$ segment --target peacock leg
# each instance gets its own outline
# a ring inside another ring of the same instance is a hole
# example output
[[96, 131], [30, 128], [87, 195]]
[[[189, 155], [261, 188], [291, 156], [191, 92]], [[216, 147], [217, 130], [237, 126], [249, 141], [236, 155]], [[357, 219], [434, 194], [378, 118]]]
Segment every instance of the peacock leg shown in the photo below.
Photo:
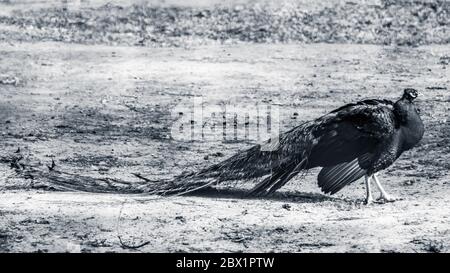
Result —
[[377, 178], [378, 173], [376, 173], [372, 175], [373, 180], [374, 180], [376, 185], [380, 192], [380, 198], [378, 199], [388, 202], [393, 202], [397, 200], [397, 199], [388, 194], [384, 189], [379, 181], [378, 176]]
[[369, 205], [369, 204], [373, 203], [373, 200], [371, 190], [371, 177], [367, 175], [365, 175], [366, 194], [366, 197], [365, 204]]

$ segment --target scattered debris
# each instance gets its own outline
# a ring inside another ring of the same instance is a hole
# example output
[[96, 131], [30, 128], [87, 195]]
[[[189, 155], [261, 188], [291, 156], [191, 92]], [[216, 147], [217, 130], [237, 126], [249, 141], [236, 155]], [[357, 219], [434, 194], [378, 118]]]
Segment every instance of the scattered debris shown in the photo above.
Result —
[[433, 86], [429, 86], [431, 87], [427, 87], [424, 89], [431, 90], [447, 90], [447, 87]]
[[415, 184], [417, 182], [415, 180], [412, 179], [404, 181], [403, 185], [407, 186], [411, 186]]
[[[18, 156], [13, 156], [10, 160], [10, 167], [17, 170], [21, 170], [25, 168], [24, 167], [20, 162], [23, 158], [23, 155], [19, 154]], [[20, 154], [20, 151], [19, 152]]]
[[51, 166], [47, 166], [49, 170], [50, 171], [54, 170], [54, 169], [56, 166], [54, 159], [52, 157], [52, 161]]
[[186, 219], [182, 216], [176, 216], [175, 219], [176, 220], [180, 221], [182, 223], [186, 223]]
[[211, 156], [218, 157], [222, 157], [225, 155], [221, 152], [217, 152], [212, 154], [211, 155]]
[[94, 240], [88, 241], [85, 243], [84, 244], [91, 247], [111, 247], [112, 245], [108, 243], [106, 239], [96, 239]]
[[[334, 244], [323, 242], [320, 242], [316, 243], [300, 243], [297, 245], [301, 248], [305, 247], [312, 248], [329, 247], [334, 246]], [[353, 248], [357, 248], [359, 246], [352, 246]]]
[[[232, 231], [234, 232], [227, 232], [223, 233], [228, 240], [235, 243], [240, 243], [246, 248], [248, 248], [248, 244], [247, 246], [248, 241], [252, 240], [254, 235], [250, 234], [247, 236], [237, 231]], [[244, 233], [247, 233], [248, 230], [244, 230]]]
[[21, 225], [28, 224], [50, 224], [50, 222], [48, 220], [41, 218], [37, 219], [26, 219], [19, 222]]
[[446, 65], [448, 65], [450, 62], [450, 56], [442, 56], [441, 58], [440, 56], [439, 63], [439, 64]]
[[279, 233], [284, 233], [288, 231], [286, 228], [280, 227], [278, 227], [274, 229], [274, 232]]
[[434, 253], [440, 253], [445, 252], [445, 248], [443, 243], [442, 242], [442, 241], [427, 239], [415, 239], [411, 241], [411, 243], [421, 245], [423, 246], [423, 250], [427, 252]]
[[143, 180], [147, 182], [155, 182], [145, 177], [138, 173], [132, 173], [132, 175], [136, 176], [138, 178]]

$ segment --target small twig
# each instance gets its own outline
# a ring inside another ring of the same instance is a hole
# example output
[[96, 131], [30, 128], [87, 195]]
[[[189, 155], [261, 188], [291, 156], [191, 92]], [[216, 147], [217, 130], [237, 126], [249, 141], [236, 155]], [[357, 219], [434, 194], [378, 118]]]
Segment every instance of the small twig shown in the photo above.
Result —
[[132, 173], [132, 175], [136, 176], [138, 178], [143, 180], [147, 182], [156, 182], [143, 176], [137, 173]]
[[19, 157], [14, 157], [16, 158], [11, 159], [10, 164], [11, 168], [13, 168], [19, 170], [23, 169], [23, 166], [18, 162], [20, 161], [24, 158], [23, 157], [22, 155], [19, 155]]
[[115, 183], [123, 184], [127, 185], [131, 185], [133, 183], [117, 179], [112, 178], [108, 178], [108, 177], [106, 178], [98, 178], [99, 181], [102, 181], [106, 183], [113, 188], [116, 189], [117, 187], [111, 184], [112, 182]]
[[116, 226], [117, 236], [119, 240], [119, 242], [122, 248], [129, 249], [137, 249], [147, 245], [151, 242], [150, 241], [146, 241], [146, 242], [136, 245], [129, 245], [123, 242], [123, 241], [120, 235], [119, 236], [120, 231], [120, 227], [122, 211], [126, 202], [126, 199], [121, 205], [119, 212], [118, 219], [117, 217], [117, 222]]
[[52, 162], [51, 166], [47, 166], [49, 170], [49, 171], [53, 171], [56, 166], [54, 159], [52, 157]]

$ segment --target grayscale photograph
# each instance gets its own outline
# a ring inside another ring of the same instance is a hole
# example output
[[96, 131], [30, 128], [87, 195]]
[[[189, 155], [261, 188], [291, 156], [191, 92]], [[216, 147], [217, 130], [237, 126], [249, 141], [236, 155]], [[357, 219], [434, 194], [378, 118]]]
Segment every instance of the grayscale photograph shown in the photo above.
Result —
[[278, 262], [267, 253], [450, 253], [450, 0], [442, 0], [128, 0], [0, 0], [0, 253], [262, 253], [266, 256], [218, 260], [193, 260], [186, 256], [173, 263], [172, 267], [212, 271], [216, 267], [246, 267], [269, 268]]

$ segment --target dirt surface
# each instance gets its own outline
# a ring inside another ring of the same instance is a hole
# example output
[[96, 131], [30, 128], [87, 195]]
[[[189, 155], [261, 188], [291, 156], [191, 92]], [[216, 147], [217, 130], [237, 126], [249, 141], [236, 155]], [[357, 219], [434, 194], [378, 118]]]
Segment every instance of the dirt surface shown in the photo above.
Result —
[[[321, 194], [316, 184], [317, 169], [292, 181], [272, 197], [252, 199], [241, 197], [246, 184], [218, 192], [208, 191], [192, 196], [165, 198], [144, 196], [57, 192], [40, 189], [42, 182], [39, 177], [24, 179], [19, 177], [9, 161], [0, 162], [0, 252], [37, 251], [103, 252], [112, 251], [200, 251], [373, 252], [450, 252], [449, 199], [450, 105], [449, 46], [423, 46], [414, 48], [368, 45], [315, 44], [311, 45], [237, 45], [200, 47], [189, 49], [93, 46], [56, 43], [25, 43], [12, 45], [4, 42], [0, 47], [0, 110], [1, 157], [5, 158], [18, 152], [24, 156], [20, 164], [34, 163], [46, 169], [54, 159], [57, 169], [97, 177], [114, 177], [133, 182], [139, 180], [130, 173], [140, 173], [154, 179], [171, 177], [187, 170], [195, 170], [223, 159], [239, 150], [249, 147], [255, 141], [176, 141], [171, 138], [171, 126], [178, 119], [175, 106], [190, 106], [193, 97], [202, 96], [206, 107], [230, 103], [243, 107], [267, 101], [280, 107], [281, 131], [319, 116], [345, 103], [369, 97], [396, 99], [405, 87], [414, 87], [422, 92], [418, 101], [427, 130], [420, 146], [405, 154], [390, 168], [380, 175], [388, 191], [404, 199], [393, 203], [363, 206], [364, 188], [362, 181], [356, 182], [332, 197]], [[126, 248], [147, 242], [145, 246], [135, 249]]]
[[47, 1], [21, 0], [12, 4], [7, 1], [0, 1], [0, 41], [56, 41], [74, 43], [142, 46], [151, 47], [188, 47], [202, 45], [251, 43], [315, 43], [319, 42], [332, 43], [390, 44], [415, 46], [429, 44], [446, 44], [450, 42], [450, 2], [446, 0], [421, 1], [411, 0], [392, 1], [386, 0], [342, 1], [283, 0], [279, 1], [259, 0], [204, 1], [159, 0], [107, 1], [103, 0], [61, 1]]

